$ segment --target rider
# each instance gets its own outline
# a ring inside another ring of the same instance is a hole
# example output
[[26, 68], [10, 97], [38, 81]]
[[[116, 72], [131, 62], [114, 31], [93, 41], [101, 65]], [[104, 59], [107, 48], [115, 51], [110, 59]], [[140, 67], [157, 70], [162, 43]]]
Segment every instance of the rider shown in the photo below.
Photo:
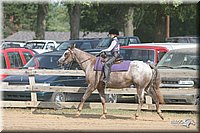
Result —
[[116, 29], [110, 29], [109, 32], [108, 36], [112, 39], [112, 41], [110, 45], [107, 49], [102, 50], [101, 52], [111, 52], [111, 56], [105, 63], [103, 69], [104, 67], [103, 71], [104, 69], [104, 77], [103, 81], [106, 85], [108, 82], [110, 77], [111, 67], [114, 62], [116, 59], [117, 58], [119, 57], [119, 53], [120, 47], [117, 36], [119, 35], [119, 31]]

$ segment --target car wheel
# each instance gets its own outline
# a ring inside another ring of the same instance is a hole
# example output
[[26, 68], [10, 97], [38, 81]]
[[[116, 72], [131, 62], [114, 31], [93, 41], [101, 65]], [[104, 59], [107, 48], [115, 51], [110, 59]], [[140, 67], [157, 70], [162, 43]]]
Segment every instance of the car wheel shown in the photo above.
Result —
[[117, 103], [117, 94], [108, 94], [106, 100], [107, 98], [107, 102], [110, 103]]
[[200, 105], [200, 96], [199, 95], [195, 97], [195, 100], [194, 105]]
[[51, 100], [49, 101], [54, 102], [65, 102], [66, 98], [65, 94], [61, 92], [54, 92], [51, 97]]
[[134, 97], [134, 103], [137, 103], [138, 105], [139, 102], [137, 94], [135, 94]]

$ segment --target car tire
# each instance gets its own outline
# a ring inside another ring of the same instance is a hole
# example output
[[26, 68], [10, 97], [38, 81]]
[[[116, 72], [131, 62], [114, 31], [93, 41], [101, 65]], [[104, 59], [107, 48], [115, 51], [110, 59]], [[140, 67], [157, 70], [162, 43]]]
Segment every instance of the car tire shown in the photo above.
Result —
[[198, 95], [199, 96], [195, 96], [195, 100], [194, 105], [200, 105], [200, 96]]
[[118, 98], [117, 94], [108, 94], [106, 97], [106, 102], [109, 103], [117, 103]]
[[51, 97], [50, 101], [53, 102], [65, 102], [66, 98], [66, 95], [64, 93], [60, 92], [54, 92]]

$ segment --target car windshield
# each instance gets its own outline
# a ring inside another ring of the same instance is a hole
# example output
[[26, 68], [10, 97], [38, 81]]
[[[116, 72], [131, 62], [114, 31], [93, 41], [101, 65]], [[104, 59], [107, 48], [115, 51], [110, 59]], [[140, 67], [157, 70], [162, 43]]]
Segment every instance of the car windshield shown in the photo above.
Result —
[[41, 55], [39, 56], [35, 56], [29, 60], [29, 61], [23, 68], [33, 67], [39, 69], [61, 69], [61, 66], [58, 65], [57, 62], [60, 57], [59, 55], [50, 56], [48, 55]]
[[145, 62], [153, 62], [154, 64], [155, 60], [155, 52], [154, 50], [140, 49], [123, 49], [123, 47], [120, 51], [120, 55], [122, 56], [124, 60], [139, 60]]
[[109, 47], [110, 44], [112, 40], [110, 39], [112, 38], [103, 38], [103, 40], [102, 38], [97, 46], [97, 48], [105, 48]]
[[24, 47], [26, 47], [32, 49], [43, 49], [45, 45], [45, 42], [27, 42]]
[[198, 64], [199, 66], [199, 55], [194, 53], [187, 53], [189, 52], [185, 53], [181, 52], [182, 53], [174, 52], [170, 52], [166, 54], [165, 54], [158, 64], [157, 66], [162, 69], [163, 67], [163, 69], [167, 68], [174, 69], [193, 69], [195, 70], [199, 69]]
[[69, 42], [63, 42], [55, 49], [60, 50], [67, 50], [68, 48], [69, 46], [70, 48], [71, 43]]

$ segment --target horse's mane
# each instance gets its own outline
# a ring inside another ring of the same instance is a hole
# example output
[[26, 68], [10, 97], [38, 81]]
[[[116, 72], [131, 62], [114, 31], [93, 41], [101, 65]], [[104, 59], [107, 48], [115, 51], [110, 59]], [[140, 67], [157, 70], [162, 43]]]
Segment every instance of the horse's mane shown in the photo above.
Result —
[[90, 56], [94, 58], [97, 57], [89, 53], [84, 51], [77, 48], [74, 48], [74, 49], [83, 53], [87, 55], [88, 56]]

